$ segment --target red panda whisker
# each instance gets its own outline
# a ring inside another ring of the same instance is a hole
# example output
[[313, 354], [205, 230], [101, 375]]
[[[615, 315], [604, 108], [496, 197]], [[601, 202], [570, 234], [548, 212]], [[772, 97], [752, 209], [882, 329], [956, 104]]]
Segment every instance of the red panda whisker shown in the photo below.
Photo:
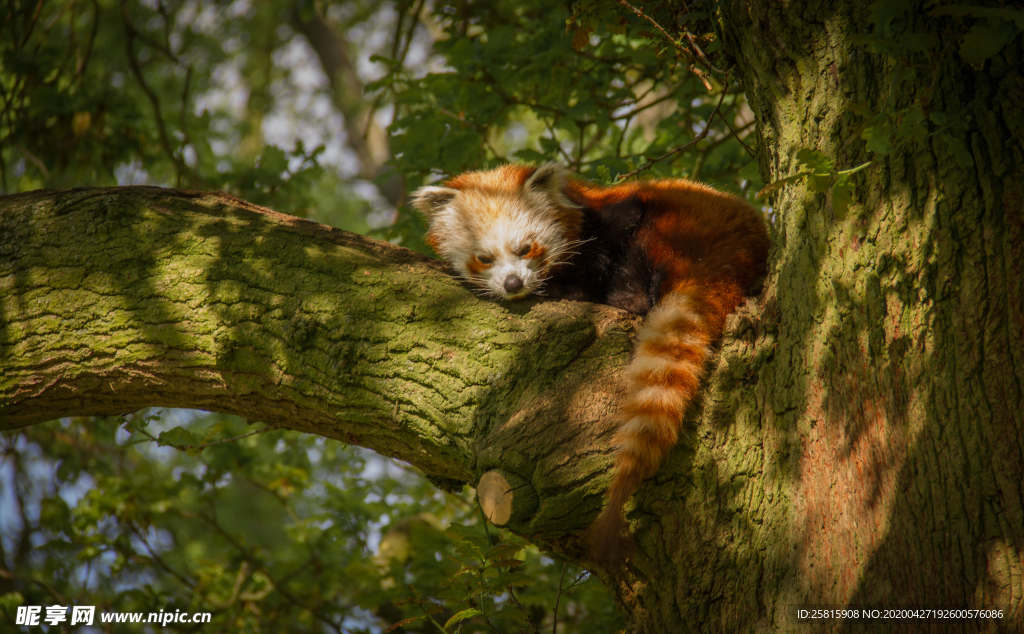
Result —
[[569, 266], [575, 264], [568, 259], [562, 259], [561, 256], [566, 255], [572, 256], [579, 255], [579, 252], [571, 251], [557, 251], [550, 255], [549, 259], [554, 261], [552, 265], [564, 265]]
[[[576, 251], [559, 251], [561, 252], [556, 252], [555, 256], [568, 255], [572, 256], [576, 255], [580, 255], [580, 253]], [[560, 262], [567, 265], [575, 264], [572, 262], [568, 260]]]
[[566, 246], [574, 248], [593, 241], [597, 239], [596, 237], [591, 237], [593, 238], [582, 239], [571, 241], [566, 244]]

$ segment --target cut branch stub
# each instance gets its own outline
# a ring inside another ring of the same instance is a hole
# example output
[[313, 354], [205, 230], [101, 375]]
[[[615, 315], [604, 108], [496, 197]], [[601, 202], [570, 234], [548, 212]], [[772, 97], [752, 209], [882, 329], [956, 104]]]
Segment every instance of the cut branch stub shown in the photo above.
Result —
[[532, 485], [524, 477], [498, 470], [492, 470], [482, 476], [477, 486], [477, 494], [479, 502], [488, 520], [497, 526], [503, 526], [513, 521], [519, 521], [529, 518], [538, 508], [539, 498]]

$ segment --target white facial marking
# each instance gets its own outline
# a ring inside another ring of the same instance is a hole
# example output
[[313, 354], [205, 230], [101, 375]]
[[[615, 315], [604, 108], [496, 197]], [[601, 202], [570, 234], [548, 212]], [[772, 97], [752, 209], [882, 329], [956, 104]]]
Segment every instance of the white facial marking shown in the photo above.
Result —
[[546, 267], [552, 262], [550, 256], [566, 250], [569, 243], [547, 209], [537, 209], [534, 201], [517, 196], [481, 196], [463, 192], [434, 214], [431, 223], [440, 239], [438, 244], [440, 253], [455, 266], [465, 279], [497, 298], [515, 300], [540, 291], [549, 272]]
[[552, 265], [567, 257], [572, 245], [558, 219], [566, 208], [576, 208], [562, 193], [565, 169], [558, 166], [543, 166], [519, 189], [506, 188], [506, 183], [498, 178], [504, 173], [501, 169], [481, 174], [479, 183], [458, 189], [425, 186], [414, 194], [414, 204], [430, 218], [431, 230], [428, 237], [438, 253], [452, 264], [467, 281], [494, 297], [505, 299], [519, 299], [541, 290]]

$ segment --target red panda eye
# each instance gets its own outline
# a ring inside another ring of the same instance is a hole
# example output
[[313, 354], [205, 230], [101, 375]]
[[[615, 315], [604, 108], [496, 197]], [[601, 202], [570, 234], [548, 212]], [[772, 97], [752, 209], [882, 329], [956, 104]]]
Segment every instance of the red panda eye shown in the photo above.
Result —
[[477, 258], [480, 262], [484, 264], [488, 264], [488, 265], [493, 263], [493, 258], [489, 256], [480, 255], [482, 256], [477, 256]]
[[523, 246], [518, 250], [517, 255], [519, 257], [524, 257], [530, 252], [532, 248], [532, 244], [528, 244]]

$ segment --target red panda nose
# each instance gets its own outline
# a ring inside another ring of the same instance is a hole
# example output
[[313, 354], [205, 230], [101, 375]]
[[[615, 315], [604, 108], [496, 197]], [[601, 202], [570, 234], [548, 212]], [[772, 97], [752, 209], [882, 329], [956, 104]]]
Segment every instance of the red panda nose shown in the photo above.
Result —
[[507, 277], [503, 285], [506, 292], [511, 293], [517, 292], [523, 288], [523, 282], [521, 278], [514, 274]]

